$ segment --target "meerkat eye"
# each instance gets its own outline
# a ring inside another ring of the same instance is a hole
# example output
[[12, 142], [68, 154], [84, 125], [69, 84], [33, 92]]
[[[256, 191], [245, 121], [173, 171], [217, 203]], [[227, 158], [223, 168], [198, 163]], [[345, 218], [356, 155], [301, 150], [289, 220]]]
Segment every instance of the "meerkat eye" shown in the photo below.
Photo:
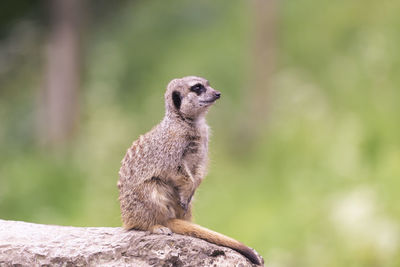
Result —
[[199, 95], [207, 90], [206, 89], [202, 84], [201, 84], [200, 83], [193, 85], [190, 89], [191, 91], [197, 93], [195, 94]]

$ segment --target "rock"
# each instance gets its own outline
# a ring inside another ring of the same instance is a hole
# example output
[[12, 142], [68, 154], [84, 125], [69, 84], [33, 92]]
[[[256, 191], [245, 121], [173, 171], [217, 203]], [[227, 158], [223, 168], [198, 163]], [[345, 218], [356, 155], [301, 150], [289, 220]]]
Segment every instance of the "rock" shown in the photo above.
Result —
[[17, 221], [0, 220], [0, 266], [107, 266], [230, 266], [253, 266], [249, 260], [240, 254], [228, 248], [218, 246], [196, 238], [176, 234], [170, 235], [156, 235], [141, 231], [127, 231], [119, 227], [77, 227], [35, 224]]

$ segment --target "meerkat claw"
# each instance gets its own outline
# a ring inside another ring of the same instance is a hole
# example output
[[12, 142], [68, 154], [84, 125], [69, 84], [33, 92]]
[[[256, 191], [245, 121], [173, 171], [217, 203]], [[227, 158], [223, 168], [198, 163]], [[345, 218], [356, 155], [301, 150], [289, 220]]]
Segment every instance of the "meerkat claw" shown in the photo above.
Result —
[[179, 204], [184, 211], [185, 213], [188, 209], [189, 203], [186, 201], [180, 201]]

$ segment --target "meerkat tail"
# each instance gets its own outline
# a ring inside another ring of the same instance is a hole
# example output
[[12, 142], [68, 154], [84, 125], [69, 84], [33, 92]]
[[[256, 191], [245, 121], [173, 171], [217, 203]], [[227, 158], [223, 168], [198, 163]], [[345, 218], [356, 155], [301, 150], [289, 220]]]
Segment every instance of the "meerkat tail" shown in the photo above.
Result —
[[185, 220], [177, 219], [172, 219], [167, 222], [167, 226], [175, 233], [179, 234], [186, 235], [198, 238], [203, 239], [214, 244], [223, 246], [228, 247], [240, 253], [249, 259], [252, 263], [258, 265], [262, 265], [257, 255], [248, 247], [238, 241], [234, 239], [219, 233], [198, 225]]

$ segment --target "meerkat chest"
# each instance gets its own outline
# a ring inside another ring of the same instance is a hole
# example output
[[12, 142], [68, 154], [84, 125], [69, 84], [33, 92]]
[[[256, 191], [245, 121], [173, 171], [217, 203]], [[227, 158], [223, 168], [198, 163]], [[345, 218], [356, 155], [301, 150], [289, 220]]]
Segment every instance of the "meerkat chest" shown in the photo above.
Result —
[[203, 132], [198, 131], [198, 132], [191, 134], [187, 135], [185, 139], [186, 139], [185, 146], [183, 150], [182, 157], [182, 166], [187, 174], [193, 179], [201, 179], [205, 176], [206, 168], [208, 157], [208, 131], [201, 131]]
[[208, 148], [207, 141], [203, 138], [199, 136], [189, 136], [188, 139], [187, 143], [183, 150], [182, 159], [188, 162], [189, 161], [194, 164], [201, 164], [202, 161], [207, 158], [207, 152]]

